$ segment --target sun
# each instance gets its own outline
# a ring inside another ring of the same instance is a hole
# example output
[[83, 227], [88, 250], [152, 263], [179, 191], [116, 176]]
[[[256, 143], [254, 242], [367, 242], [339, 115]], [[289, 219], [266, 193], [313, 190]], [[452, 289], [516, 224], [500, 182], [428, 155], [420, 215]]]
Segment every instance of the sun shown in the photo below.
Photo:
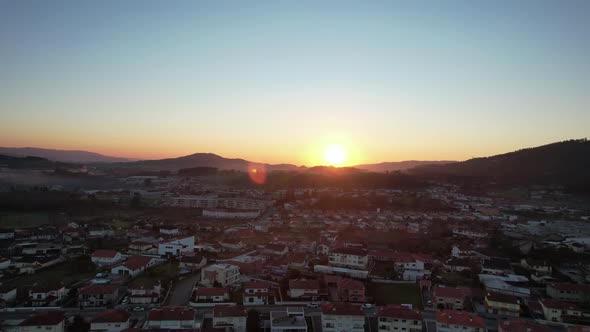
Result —
[[338, 145], [331, 145], [325, 150], [324, 157], [325, 161], [328, 165], [335, 166], [340, 166], [346, 161], [347, 155], [346, 151], [342, 146]]

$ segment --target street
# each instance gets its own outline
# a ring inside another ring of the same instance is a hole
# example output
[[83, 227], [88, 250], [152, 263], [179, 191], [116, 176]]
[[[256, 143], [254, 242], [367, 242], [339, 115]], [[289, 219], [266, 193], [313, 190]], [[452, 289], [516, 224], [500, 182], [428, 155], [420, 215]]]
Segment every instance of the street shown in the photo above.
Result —
[[197, 274], [190, 275], [183, 279], [174, 282], [173, 287], [164, 305], [167, 306], [188, 306], [192, 294], [192, 290], [194, 286], [200, 279], [200, 273], [195, 273]]

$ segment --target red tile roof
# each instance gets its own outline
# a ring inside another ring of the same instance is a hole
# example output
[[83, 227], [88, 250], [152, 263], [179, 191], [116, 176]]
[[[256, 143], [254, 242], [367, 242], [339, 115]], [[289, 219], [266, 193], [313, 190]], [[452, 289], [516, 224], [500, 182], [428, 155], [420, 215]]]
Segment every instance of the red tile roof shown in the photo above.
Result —
[[263, 281], [251, 281], [243, 283], [243, 288], [246, 289], [264, 289], [271, 288], [274, 286], [271, 283]]
[[435, 287], [433, 293], [434, 298], [439, 297], [452, 298], [463, 299], [467, 296], [467, 292], [465, 288], [443, 287]]
[[129, 314], [126, 310], [120, 309], [113, 309], [105, 311], [104, 311], [98, 314], [92, 321], [94, 323], [99, 323], [120, 322], [125, 322], [130, 319], [129, 318]]
[[52, 311], [50, 312], [46, 312], [38, 313], [34, 314], [19, 324], [19, 326], [54, 326], [64, 321], [65, 317], [65, 313], [60, 311]]
[[543, 299], [539, 301], [541, 305], [547, 308], [565, 310], [578, 310], [578, 309], [575, 305], [551, 299]]
[[555, 289], [560, 291], [581, 292], [590, 292], [590, 285], [578, 284], [568, 283], [562, 282], [564, 283], [551, 283], [549, 286]]
[[470, 327], [485, 328], [485, 321], [480, 317], [474, 314], [469, 313], [460, 311], [449, 310], [445, 310], [441, 311], [436, 311], [436, 323], [449, 324]]
[[174, 320], [185, 321], [194, 320], [196, 312], [194, 309], [187, 308], [183, 307], [163, 307], [165, 308], [153, 309], [148, 313], [148, 320], [151, 321], [176, 321]]
[[82, 287], [79, 291], [79, 294], [111, 294], [118, 290], [119, 286], [115, 285], [108, 285], [93, 284]]
[[148, 264], [152, 261], [153, 257], [139, 256], [131, 256], [122, 265], [130, 270], [134, 271], [139, 270], [143, 268], [146, 268]]
[[335, 302], [333, 303], [325, 303], [321, 305], [321, 311], [323, 315], [337, 315], [358, 316], [364, 316], [363, 312], [360, 305], [355, 305], [350, 303], [340, 302]]
[[344, 278], [342, 278], [338, 283], [338, 288], [340, 289], [353, 290], [365, 290], [365, 285], [360, 281], [352, 279]]
[[228, 290], [225, 288], [213, 287], [207, 288], [209, 287], [200, 287], [196, 290], [195, 291], [195, 295], [198, 296], [222, 296], [226, 294], [228, 294]]
[[215, 306], [214, 309], [214, 317], [247, 317], [247, 310], [242, 306]]
[[319, 290], [320, 286], [319, 281], [315, 280], [298, 279], [296, 280], [289, 280], [289, 289], [315, 289]]
[[553, 330], [548, 327], [535, 322], [534, 321], [514, 318], [510, 319], [503, 320], [499, 319], [498, 322], [498, 330], [502, 332], [519, 332], [523, 331], [530, 332], [550, 332]]
[[493, 292], [489, 292], [486, 294], [486, 298], [489, 301], [505, 303], [514, 304], [519, 304], [519, 299], [515, 296], [501, 293]]
[[386, 317], [403, 319], [412, 320], [422, 320], [422, 316], [420, 312], [400, 305], [386, 305], [379, 310], [379, 317]]
[[340, 254], [349, 255], [363, 256], [367, 256], [367, 252], [365, 249], [352, 247], [340, 247], [342, 248], [332, 249], [330, 253]]
[[93, 257], [102, 258], [114, 258], [118, 253], [117, 251], [111, 250], [97, 249], [99, 250], [95, 250], [92, 255]]

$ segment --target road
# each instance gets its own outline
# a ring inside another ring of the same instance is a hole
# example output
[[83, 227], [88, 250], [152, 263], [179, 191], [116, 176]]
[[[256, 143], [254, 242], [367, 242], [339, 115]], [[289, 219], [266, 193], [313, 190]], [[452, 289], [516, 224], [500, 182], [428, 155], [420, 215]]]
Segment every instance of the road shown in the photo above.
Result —
[[185, 278], [181, 280], [175, 282], [167, 300], [166, 301], [165, 306], [188, 306], [192, 294], [192, 290], [196, 282], [200, 281], [200, 274], [196, 273]]

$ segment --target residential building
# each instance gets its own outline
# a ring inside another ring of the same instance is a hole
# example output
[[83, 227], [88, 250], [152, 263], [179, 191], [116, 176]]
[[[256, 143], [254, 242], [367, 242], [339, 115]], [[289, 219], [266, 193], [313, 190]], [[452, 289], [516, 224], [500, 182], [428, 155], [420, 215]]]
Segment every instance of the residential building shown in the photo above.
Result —
[[81, 308], [92, 307], [104, 307], [113, 303], [117, 300], [119, 290], [119, 286], [115, 285], [101, 284], [91, 284], [81, 288], [78, 293], [78, 298], [79, 304]]
[[562, 302], [557, 300], [549, 299], [544, 299], [539, 301], [544, 315], [546, 320], [556, 322], [563, 322], [570, 323], [578, 317], [582, 317], [583, 311], [574, 304]]
[[527, 259], [523, 258], [521, 261], [521, 266], [530, 270], [535, 274], [539, 276], [549, 276], [551, 275], [553, 270], [551, 265], [548, 264], [544, 261], [539, 261], [531, 259]]
[[554, 330], [547, 326], [537, 323], [533, 320], [513, 318], [507, 319], [498, 319], [498, 332], [551, 332]]
[[590, 285], [567, 283], [563, 282], [561, 283], [552, 283], [547, 285], [546, 290], [548, 296], [554, 299], [562, 301], [580, 303], [590, 302]]
[[130, 283], [127, 290], [129, 294], [129, 303], [134, 304], [149, 304], [158, 302], [161, 295], [161, 285], [160, 281], [146, 279], [142, 280], [141, 278]]
[[204, 256], [198, 255], [185, 255], [180, 258], [180, 262], [179, 266], [181, 269], [185, 269], [191, 271], [195, 271], [199, 270], [205, 266], [207, 262], [206, 258]]
[[95, 264], [101, 266], [107, 266], [115, 264], [119, 262], [123, 259], [121, 253], [113, 250], [108, 250], [100, 249], [94, 251], [91, 256], [91, 261]]
[[449, 310], [441, 310], [436, 312], [436, 332], [483, 332], [487, 331], [484, 319], [477, 315], [461, 311]]
[[423, 328], [423, 320], [420, 311], [413, 310], [405, 306], [397, 305], [388, 305], [380, 308], [378, 315], [378, 332], [402, 331], [413, 332], [421, 332]]
[[365, 292], [365, 286], [363, 282], [353, 279], [336, 276], [325, 275], [324, 280], [326, 284], [330, 291], [330, 299], [334, 302], [349, 302], [364, 303], [366, 299]]
[[204, 217], [224, 219], [253, 219], [259, 217], [261, 214], [261, 210], [253, 209], [237, 209], [215, 208], [207, 208], [202, 211]]
[[16, 301], [17, 291], [17, 287], [13, 286], [0, 285], [0, 302], [4, 302], [4, 304], [8, 303], [12, 303]]
[[434, 303], [438, 309], [444, 309], [463, 310], [465, 306], [466, 294], [466, 288], [442, 287], [434, 287], [433, 293], [433, 297]]
[[221, 241], [220, 240], [220, 245], [229, 250], [240, 250], [246, 246], [242, 241], [238, 239], [228, 238]]
[[222, 287], [234, 284], [238, 281], [240, 276], [239, 267], [235, 265], [229, 264], [214, 264], [201, 269], [201, 284], [208, 286], [213, 286], [217, 284]]
[[130, 254], [139, 255], [144, 254], [151, 253], [151, 251], [155, 251], [154, 246], [152, 243], [144, 241], [139, 240], [135, 240], [130, 243], [128, 247], [128, 251]]
[[201, 328], [202, 322], [197, 319], [197, 313], [195, 309], [183, 307], [161, 307], [150, 311], [144, 324], [144, 329], [180, 330], [191, 330]]
[[62, 285], [54, 286], [52, 287], [44, 285], [34, 285], [29, 291], [29, 298], [31, 305], [36, 307], [43, 306], [52, 306], [56, 305], [63, 300], [66, 294], [66, 288]]
[[130, 327], [130, 314], [126, 310], [122, 309], [111, 309], [99, 313], [91, 320], [90, 325], [90, 331], [105, 332], [119, 332]]
[[170, 235], [178, 235], [180, 232], [178, 228], [178, 227], [170, 225], [163, 225], [165, 226], [160, 226], [159, 231], [161, 234]]
[[111, 274], [118, 275], [126, 276], [132, 278], [136, 277], [142, 273], [147, 269], [157, 264], [158, 263], [158, 259], [152, 257], [144, 256], [131, 256], [124, 262], [120, 263], [111, 269]]
[[341, 302], [335, 302], [331, 303], [324, 303], [321, 307], [321, 311], [322, 331], [329, 332], [364, 332], [365, 315], [361, 308], [362, 306], [349, 303]]
[[263, 254], [270, 255], [285, 256], [288, 252], [288, 248], [286, 245], [278, 244], [270, 244], [266, 245], [263, 251]]
[[486, 274], [501, 275], [513, 273], [511, 264], [509, 259], [494, 257], [484, 260], [481, 267], [481, 273]]
[[292, 298], [301, 298], [314, 300], [320, 297], [320, 284], [318, 280], [296, 279], [298, 280], [289, 280], [289, 284], [288, 295]]
[[179, 257], [186, 254], [194, 252], [195, 247], [194, 240], [194, 236], [181, 236], [165, 240], [164, 240], [158, 244], [158, 255], [163, 256], [174, 256]]
[[10, 267], [11, 263], [11, 259], [7, 258], [4, 258], [0, 257], [0, 270], [4, 270]]
[[283, 311], [270, 311], [270, 332], [307, 332], [308, 328], [306, 320], [304, 314], [304, 308], [285, 307], [287, 308]]
[[251, 281], [243, 283], [243, 287], [244, 291], [243, 298], [243, 305], [271, 305], [275, 303], [276, 299], [276, 291], [271, 283], [263, 281]]
[[60, 311], [53, 311], [47, 312], [35, 313], [31, 316], [20, 323], [18, 327], [18, 332], [64, 332], [65, 322], [65, 313]]
[[521, 309], [520, 300], [515, 296], [501, 293], [493, 292], [487, 292], [485, 298], [485, 302], [486, 310], [488, 313], [505, 316], [512, 316], [517, 317], [520, 315]]
[[213, 328], [222, 328], [227, 331], [238, 332], [245, 332], [247, 319], [248, 314], [245, 308], [241, 306], [216, 306], [213, 310]]
[[329, 264], [332, 266], [349, 268], [353, 269], [366, 270], [368, 267], [368, 255], [366, 250], [361, 248], [349, 247], [343, 247], [332, 250], [329, 254]]
[[223, 303], [228, 302], [230, 298], [229, 293], [227, 288], [219, 287], [196, 287], [193, 291], [192, 302], [197, 303]]

